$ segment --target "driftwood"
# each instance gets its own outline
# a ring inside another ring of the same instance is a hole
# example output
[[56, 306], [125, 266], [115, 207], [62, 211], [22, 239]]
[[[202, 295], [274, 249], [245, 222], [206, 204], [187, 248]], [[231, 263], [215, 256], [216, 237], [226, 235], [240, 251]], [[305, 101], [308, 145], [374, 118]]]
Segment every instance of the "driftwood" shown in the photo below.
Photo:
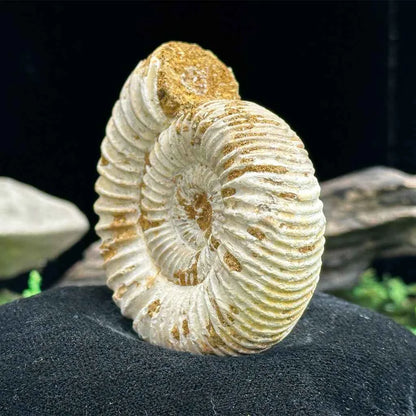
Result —
[[338, 289], [352, 286], [363, 271], [370, 266], [373, 260], [383, 258], [416, 255], [416, 176], [406, 174], [400, 171], [385, 167], [374, 167], [346, 175], [323, 183], [321, 195], [327, 220], [325, 253], [323, 259], [323, 266], [320, 281], [320, 290]]
[[[385, 167], [373, 167], [321, 183], [321, 195], [327, 220], [325, 252], [323, 258], [323, 265], [319, 285], [319, 290], [331, 290], [349, 287], [355, 283], [362, 272], [368, 268], [375, 259], [400, 256], [416, 255], [416, 176], [409, 175], [397, 170]], [[85, 251], [83, 260], [74, 265], [64, 276], [61, 285], [85, 285], [104, 284], [106, 280], [102, 265], [98, 242], [96, 242]]]

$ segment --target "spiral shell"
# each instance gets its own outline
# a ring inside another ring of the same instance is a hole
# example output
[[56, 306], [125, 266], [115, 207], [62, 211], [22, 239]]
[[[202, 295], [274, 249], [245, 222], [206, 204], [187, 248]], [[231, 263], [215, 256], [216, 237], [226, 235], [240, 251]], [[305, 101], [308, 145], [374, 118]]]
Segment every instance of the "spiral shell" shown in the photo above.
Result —
[[252, 353], [266, 349], [283, 339], [292, 329], [308, 304], [318, 281], [324, 242], [325, 220], [319, 195], [320, 190], [312, 164], [300, 139], [281, 118], [256, 104], [239, 100], [238, 85], [231, 71], [210, 52], [186, 43], [171, 42], [161, 46], [135, 69], [125, 84], [108, 123], [98, 168], [100, 176], [95, 186], [99, 196], [95, 209], [100, 218], [96, 230], [102, 239], [101, 252], [104, 258], [108, 285], [114, 292], [113, 298], [125, 316], [134, 320], [133, 327], [143, 339], [165, 347], [200, 354], [234, 355]]

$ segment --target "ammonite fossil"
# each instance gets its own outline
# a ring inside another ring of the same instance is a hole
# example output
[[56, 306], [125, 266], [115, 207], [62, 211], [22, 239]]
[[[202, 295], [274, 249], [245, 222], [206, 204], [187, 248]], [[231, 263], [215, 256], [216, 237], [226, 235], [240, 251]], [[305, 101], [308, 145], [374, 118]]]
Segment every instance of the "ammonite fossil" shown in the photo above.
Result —
[[303, 143], [282, 119], [259, 105], [239, 99], [237, 83], [231, 71], [211, 53], [194, 44], [170, 42], [159, 47], [145, 60], [141, 61], [126, 81], [107, 126], [98, 168], [100, 176], [96, 184], [99, 197], [95, 209], [100, 218], [96, 229], [102, 240], [101, 251], [104, 258], [108, 285], [114, 292], [113, 298], [125, 316], [134, 320], [133, 327], [144, 340], [169, 348], [196, 353], [234, 355], [258, 352], [276, 344], [290, 332], [307, 306], [318, 281], [324, 242], [325, 220], [319, 195], [320, 189]]

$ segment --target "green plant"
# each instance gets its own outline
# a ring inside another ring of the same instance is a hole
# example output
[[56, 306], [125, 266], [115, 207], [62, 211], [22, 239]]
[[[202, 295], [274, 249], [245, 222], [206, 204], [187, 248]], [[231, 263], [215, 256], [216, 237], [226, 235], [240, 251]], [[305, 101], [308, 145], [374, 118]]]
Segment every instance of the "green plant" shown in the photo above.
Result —
[[351, 302], [387, 315], [398, 323], [405, 326], [416, 335], [416, 284], [411, 284], [407, 285], [400, 277], [396, 277], [386, 274], [379, 278], [373, 269], [369, 269], [362, 274], [358, 284], [353, 288], [341, 291], [334, 292], [334, 294]]
[[28, 288], [24, 290], [23, 289], [22, 296], [25, 297], [29, 297], [37, 294], [41, 292], [41, 286], [42, 278], [39, 272], [35, 270], [33, 270], [29, 273], [28, 284]]
[[5, 289], [0, 290], [0, 305], [10, 302], [16, 299], [20, 299], [22, 297], [29, 297], [37, 294], [41, 292], [41, 286], [42, 278], [39, 272], [33, 269], [29, 274], [28, 281], [28, 288], [24, 290], [21, 294]]

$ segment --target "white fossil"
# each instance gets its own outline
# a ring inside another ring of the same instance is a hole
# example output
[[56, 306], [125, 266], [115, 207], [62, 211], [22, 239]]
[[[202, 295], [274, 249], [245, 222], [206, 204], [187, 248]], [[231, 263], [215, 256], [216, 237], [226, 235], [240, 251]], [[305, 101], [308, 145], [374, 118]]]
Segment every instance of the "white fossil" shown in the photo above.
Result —
[[138, 65], [125, 83], [107, 126], [98, 168], [100, 176], [95, 186], [99, 196], [95, 209], [100, 218], [96, 229], [102, 240], [101, 251], [104, 258], [108, 285], [114, 292], [113, 298], [125, 316], [134, 320], [133, 327], [143, 339], [165, 347], [200, 354], [234, 355], [258, 352], [278, 343], [291, 331], [308, 304], [319, 278], [324, 241], [325, 220], [319, 195], [320, 190], [312, 164], [300, 139], [280, 117], [256, 104], [239, 100], [238, 85], [231, 71], [210, 52], [192, 44], [169, 41]]

